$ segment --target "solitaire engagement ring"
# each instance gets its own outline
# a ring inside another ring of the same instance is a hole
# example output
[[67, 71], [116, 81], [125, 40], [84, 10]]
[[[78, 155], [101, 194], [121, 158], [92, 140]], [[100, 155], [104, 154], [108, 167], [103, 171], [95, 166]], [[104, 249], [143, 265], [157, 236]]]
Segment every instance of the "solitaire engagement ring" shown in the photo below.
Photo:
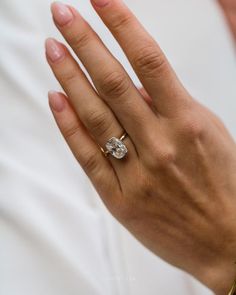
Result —
[[128, 153], [128, 149], [127, 148], [123, 141], [126, 138], [127, 134], [128, 133], [124, 133], [120, 138], [113, 137], [108, 140], [105, 146], [106, 148], [106, 150], [104, 150], [101, 146], [101, 150], [103, 154], [107, 157], [110, 153], [114, 158], [119, 159], [123, 159], [126, 155]]

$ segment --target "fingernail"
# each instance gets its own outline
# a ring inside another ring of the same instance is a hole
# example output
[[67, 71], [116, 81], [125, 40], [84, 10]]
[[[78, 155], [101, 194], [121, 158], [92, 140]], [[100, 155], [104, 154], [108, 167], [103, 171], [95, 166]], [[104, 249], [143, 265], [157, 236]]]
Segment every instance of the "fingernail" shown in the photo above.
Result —
[[111, 0], [92, 0], [92, 1], [96, 6], [103, 7], [107, 5], [110, 1]]
[[49, 104], [52, 109], [57, 112], [62, 112], [65, 107], [66, 104], [63, 95], [55, 91], [49, 91], [48, 94], [49, 100]]
[[51, 62], [55, 62], [61, 59], [65, 54], [65, 52], [61, 44], [54, 39], [50, 38], [48, 39], [47, 39], [45, 44], [46, 52], [47, 55]]
[[58, 2], [53, 2], [51, 6], [51, 11], [53, 15], [53, 17], [55, 21], [59, 26], [63, 26], [69, 23], [73, 19], [73, 15], [71, 11], [65, 4]]

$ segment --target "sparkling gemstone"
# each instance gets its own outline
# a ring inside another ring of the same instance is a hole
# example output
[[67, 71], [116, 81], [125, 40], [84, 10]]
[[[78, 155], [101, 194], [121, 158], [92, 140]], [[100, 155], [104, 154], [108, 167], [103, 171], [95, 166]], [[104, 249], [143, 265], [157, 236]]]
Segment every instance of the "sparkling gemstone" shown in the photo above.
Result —
[[106, 144], [106, 148], [109, 153], [114, 157], [118, 159], [120, 159], [124, 158], [128, 151], [125, 145], [120, 139], [113, 137], [111, 139], [110, 138]]

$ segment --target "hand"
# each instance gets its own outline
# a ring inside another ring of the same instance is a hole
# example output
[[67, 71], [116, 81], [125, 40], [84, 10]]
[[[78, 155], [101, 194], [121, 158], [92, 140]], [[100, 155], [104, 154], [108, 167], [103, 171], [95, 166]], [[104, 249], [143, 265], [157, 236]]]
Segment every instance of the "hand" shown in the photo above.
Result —
[[[104, 202], [112, 214], [135, 236], [147, 247], [166, 261], [190, 273], [218, 294], [226, 294], [236, 275], [234, 263], [236, 257], [236, 145], [221, 121], [213, 113], [193, 99], [181, 84], [160, 48], [148, 34], [121, 0], [101, 0], [97, 3], [93, 0], [92, 5], [121, 46], [151, 99], [151, 107], [145, 101], [121, 65], [111, 54], [88, 24], [74, 8], [55, 3], [51, 6], [55, 24], [85, 67], [93, 82], [94, 88], [66, 47], [52, 38], [46, 41], [46, 53], [48, 62], [66, 94], [49, 92], [50, 105], [58, 126], [75, 156], [89, 177]], [[100, 151], [99, 145], [103, 147], [109, 138], [121, 135], [125, 130], [129, 136], [124, 140], [129, 152], [123, 160], [117, 160], [110, 155], [107, 159]]]

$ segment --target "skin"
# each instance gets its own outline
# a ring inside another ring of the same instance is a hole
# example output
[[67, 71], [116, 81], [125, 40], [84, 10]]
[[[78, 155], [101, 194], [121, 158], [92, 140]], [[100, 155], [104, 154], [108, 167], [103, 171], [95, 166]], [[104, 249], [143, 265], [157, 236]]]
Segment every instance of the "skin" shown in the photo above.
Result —
[[[121, 46], [138, 76], [144, 88], [140, 93], [137, 89], [121, 65], [111, 54], [88, 24], [74, 8], [57, 3], [52, 4], [52, 11], [55, 24], [86, 69], [95, 87], [91, 85], [78, 64], [64, 45], [52, 39], [46, 40], [46, 56], [54, 74], [62, 86], [66, 94], [55, 92], [49, 92], [49, 102], [56, 121], [71, 150], [86, 173], [109, 210], [139, 241], [160, 257], [192, 275], [219, 295], [227, 294], [236, 276], [236, 214], [236, 144], [218, 117], [194, 99], [181, 84], [160, 48], [121, 0], [100, 0], [100, 4], [92, 0], [93, 7]], [[128, 136], [124, 141], [129, 151], [124, 160], [117, 160], [111, 156], [107, 158], [101, 153], [98, 145], [103, 147], [107, 140], [113, 136], [121, 136], [126, 129]]]

